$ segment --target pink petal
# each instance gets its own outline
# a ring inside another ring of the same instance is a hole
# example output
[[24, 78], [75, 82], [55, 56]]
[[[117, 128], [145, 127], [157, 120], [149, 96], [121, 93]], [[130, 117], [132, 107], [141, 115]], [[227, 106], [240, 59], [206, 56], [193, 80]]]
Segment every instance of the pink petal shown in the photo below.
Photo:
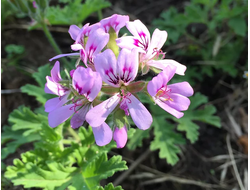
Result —
[[71, 57], [78, 56], [79, 58], [80, 53], [70, 53], [66, 54], [61, 54], [54, 57], [48, 60], [50, 61], [61, 58], [62, 57], [67, 57], [67, 56]]
[[118, 92], [117, 94], [116, 94], [110, 98], [106, 100], [100, 104], [96, 106], [89, 111], [86, 116], [86, 120], [89, 124], [89, 125], [93, 127], [97, 127], [101, 125], [106, 120], [108, 116], [115, 108], [119, 103], [120, 99]]
[[139, 51], [137, 52], [146, 53], [146, 52], [142, 47], [139, 42], [138, 39], [134, 38], [136, 37], [128, 36], [123, 36], [125, 37], [117, 38], [116, 41], [117, 45], [121, 48], [125, 48], [129, 50], [131, 50], [135, 48]]
[[93, 132], [95, 139], [97, 145], [100, 146], [104, 146], [108, 144], [112, 139], [112, 131], [108, 125], [104, 122], [104, 123], [97, 127], [92, 127]]
[[45, 112], [50, 112], [57, 108], [61, 107], [62, 106], [66, 103], [68, 102], [68, 98], [67, 100], [69, 93], [61, 97], [58, 97], [50, 99], [45, 103]]
[[75, 25], [71, 25], [68, 32], [69, 32], [70, 35], [73, 40], [77, 40], [76, 39], [80, 31], [80, 28], [79, 27]]
[[63, 106], [50, 112], [48, 115], [48, 120], [50, 127], [54, 128], [55, 127], [64, 122], [73, 114], [74, 114], [74, 109], [70, 109], [75, 105], [71, 104], [68, 104], [70, 105]]
[[82, 45], [80, 44], [73, 44], [72, 46], [71, 44], [71, 49], [75, 51], [77, 51], [83, 49]]
[[166, 104], [167, 103], [160, 101], [162, 100], [157, 99], [155, 100], [156, 104], [157, 104], [163, 109], [174, 116], [179, 119], [179, 118], [183, 117], [184, 113], [180, 112]]
[[194, 92], [193, 89], [188, 82], [179, 82], [181, 83], [177, 83], [168, 85], [168, 88], [171, 89], [171, 93], [175, 93], [180, 94], [187, 97], [192, 96]]
[[169, 65], [171, 66], [171, 65], [176, 67], [176, 74], [183, 75], [185, 75], [186, 67], [186, 66], [175, 61], [170, 59], [164, 59], [162, 60], [152, 60], [147, 63], [150, 66], [155, 67], [162, 70]]
[[151, 126], [153, 119], [150, 113], [146, 108], [135, 96], [131, 94], [131, 96], [129, 96], [130, 102], [128, 99], [127, 101], [127, 105], [129, 109], [130, 114], [136, 126], [140, 129], [145, 130], [149, 128]]
[[88, 104], [84, 106], [75, 113], [72, 117], [70, 123], [72, 128], [74, 129], [78, 128], [83, 125], [83, 123], [85, 120], [86, 115], [89, 110], [90, 106], [89, 104]]
[[165, 102], [166, 104], [175, 109], [178, 111], [183, 111], [187, 110], [190, 104], [190, 100], [186, 97], [179, 94], [172, 93], [171, 92], [170, 97], [173, 101], [169, 100]]
[[148, 92], [151, 96], [155, 96], [160, 89], [166, 85], [166, 81], [167, 81], [165, 76], [164, 73], [160, 72], [162, 73], [160, 73], [150, 81], [148, 83], [147, 88]]
[[132, 22], [127, 22], [126, 26], [129, 31], [133, 34], [136, 39], [137, 39], [145, 46], [144, 49], [145, 50], [149, 47], [150, 43], [150, 34], [146, 26], [139, 20], [136, 20]]
[[118, 70], [120, 78], [125, 84], [125, 85], [134, 80], [137, 75], [138, 69], [138, 63], [139, 65], [138, 58], [138, 53], [136, 49], [134, 49], [131, 51], [124, 48], [120, 51], [118, 58], [117, 64], [118, 66]]
[[95, 55], [101, 52], [101, 51], [107, 44], [109, 40], [109, 34], [105, 33], [105, 32], [102, 28], [98, 28], [98, 29], [92, 32], [88, 39], [88, 40], [86, 44], [85, 50], [89, 56], [90, 57], [94, 57], [94, 55]]
[[63, 79], [61, 79], [60, 70], [60, 65], [59, 61], [56, 61], [56, 62], [51, 71], [51, 76], [53, 81], [55, 82], [59, 82], [59, 81]]
[[45, 85], [45, 91], [46, 93], [50, 93], [55, 94], [59, 96], [63, 96], [68, 90], [63, 88], [60, 84], [53, 81], [51, 77], [47, 76], [46, 78], [47, 82]]
[[171, 80], [174, 75], [176, 71], [176, 67], [172, 65], [168, 65], [168, 66], [164, 68], [162, 72], [159, 74], [163, 73], [161, 74], [164, 74], [163, 81], [164, 79], [164, 85], [165, 85]]
[[74, 72], [72, 80], [73, 86], [76, 91], [81, 95], [84, 95], [89, 101], [93, 101], [101, 90], [102, 82], [101, 76], [97, 73], [92, 71], [90, 68], [78, 67]]
[[108, 49], [104, 51], [105, 52], [99, 54], [95, 57], [94, 62], [96, 70], [101, 76], [103, 81], [111, 86], [115, 87], [119, 87], [119, 76], [117, 72], [117, 63], [116, 58], [112, 50]]
[[117, 148], [122, 148], [126, 145], [127, 139], [127, 130], [125, 126], [120, 129], [117, 127], [116, 126], [114, 132], [113, 136], [114, 134], [113, 138], [115, 142], [116, 140], [117, 146]]
[[118, 34], [120, 29], [125, 26], [126, 22], [129, 21], [129, 17], [127, 16], [119, 15], [116, 14], [112, 15], [112, 16], [101, 20], [100, 22], [106, 33], [107, 32], [108, 33], [111, 26], [115, 31], [118, 36]]

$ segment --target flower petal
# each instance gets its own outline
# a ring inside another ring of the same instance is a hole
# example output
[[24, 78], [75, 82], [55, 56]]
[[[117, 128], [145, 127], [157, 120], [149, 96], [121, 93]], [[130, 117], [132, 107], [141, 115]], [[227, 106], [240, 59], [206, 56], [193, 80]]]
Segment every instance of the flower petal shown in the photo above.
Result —
[[73, 114], [74, 114], [74, 110], [72, 109], [71, 109], [74, 105], [72, 104], [68, 104], [70, 105], [63, 106], [50, 112], [48, 115], [48, 120], [50, 127], [54, 128], [55, 127], [64, 122]]
[[73, 40], [77, 40], [76, 39], [81, 29], [77, 26], [75, 25], [71, 25], [68, 32], [69, 32], [70, 35]]
[[120, 129], [117, 127], [116, 126], [114, 132], [113, 136], [114, 142], [115, 140], [117, 144], [117, 148], [122, 148], [126, 145], [127, 139], [127, 130], [125, 126]]
[[157, 99], [155, 100], [156, 104], [157, 104], [163, 109], [174, 116], [179, 119], [179, 118], [183, 117], [184, 113], [180, 112], [166, 104], [167, 103], [160, 101], [162, 100]]
[[154, 49], [161, 50], [162, 46], [163, 46], [167, 39], [167, 32], [165, 31], [160, 31], [159, 29], [155, 29], [155, 32], [154, 30], [151, 40], [149, 48], [148, 46], [147, 56], [146, 54], [146, 59], [149, 59], [155, 56], [154, 51]]
[[185, 75], [186, 67], [185, 65], [181, 64], [176, 61], [169, 59], [165, 59], [161, 60], [152, 60], [147, 63], [148, 65], [162, 70], [169, 65], [175, 66], [176, 68], [176, 74], [183, 75]]
[[129, 112], [136, 126], [140, 129], [145, 130], [149, 128], [151, 126], [153, 119], [151, 115], [144, 105], [133, 95], [131, 93], [131, 96], [129, 96], [129, 100], [125, 100], [127, 101], [127, 105], [129, 109]]
[[51, 77], [54, 82], [60, 82], [58, 81], [63, 80], [61, 79], [60, 70], [60, 65], [59, 61], [56, 61], [56, 62], [51, 71]]
[[160, 73], [150, 81], [148, 83], [147, 88], [148, 92], [151, 96], [155, 96], [157, 94], [158, 90], [159, 90], [166, 85], [165, 83], [166, 79], [164, 78], [166, 78], [162, 72]]
[[76, 57], [74, 56], [79, 57], [80, 55], [80, 53], [70, 53], [66, 54], [61, 54], [54, 57], [48, 60], [50, 61], [54, 61], [52, 60], [58, 59], [62, 57], [68, 57], [66, 56], [72, 57]]
[[117, 62], [119, 75], [121, 80], [126, 84], [134, 80], [137, 75], [138, 71], [138, 63], [139, 65], [138, 58], [138, 52], [135, 48], [131, 51], [124, 48], [120, 51], [118, 58], [118, 60]]
[[123, 36], [125, 37], [117, 38], [116, 41], [117, 45], [121, 48], [125, 48], [129, 50], [131, 50], [135, 48], [139, 51], [137, 52], [145, 53], [146, 53], [146, 52], [141, 45], [140, 46], [139, 40], [134, 37], [130, 36]]
[[143, 49], [146, 50], [147, 50], [150, 44], [150, 34], [146, 26], [139, 20], [136, 20], [132, 22], [127, 22], [126, 26], [129, 31], [133, 34], [135, 38], [139, 40], [142, 45], [143, 43]]
[[118, 34], [120, 29], [125, 26], [126, 22], [129, 21], [129, 16], [124, 15], [120, 15], [114, 14], [113, 15], [107, 18], [101, 20], [100, 22], [105, 31], [106, 32], [108, 33], [111, 26], [115, 31], [118, 36]]
[[192, 96], [194, 92], [193, 89], [188, 82], [179, 82], [181, 83], [177, 83], [168, 85], [168, 88], [171, 89], [171, 93], [175, 93], [180, 94], [187, 97]]
[[177, 110], [178, 111], [183, 111], [187, 110], [190, 104], [190, 100], [186, 97], [179, 94], [172, 93], [171, 92], [170, 97], [172, 100], [173, 101], [169, 100], [165, 102], [165, 103], [171, 107]]
[[100, 146], [104, 146], [108, 144], [112, 139], [112, 131], [108, 125], [104, 122], [103, 124], [97, 127], [92, 127], [93, 132], [95, 139], [97, 145]]
[[118, 93], [113, 96], [100, 104], [96, 106], [89, 111], [86, 116], [86, 120], [90, 125], [90, 126], [94, 127], [98, 127], [99, 126], [106, 120], [108, 116], [115, 108], [119, 103], [120, 99], [119, 95]]
[[78, 128], [83, 125], [83, 123], [85, 120], [86, 115], [89, 110], [89, 108], [90, 108], [88, 104], [84, 106], [75, 113], [72, 117], [70, 123], [72, 128], [74, 129]]
[[61, 97], [58, 97], [50, 99], [45, 103], [45, 112], [50, 112], [57, 108], [61, 107], [62, 106], [66, 103], [68, 102], [68, 98], [67, 100], [69, 93]]
[[94, 62], [96, 70], [101, 76], [103, 81], [111, 86], [115, 87], [119, 87], [119, 76], [117, 70], [117, 63], [115, 55], [112, 50], [108, 49], [101, 53], [99, 54], [95, 57]]
[[[105, 33], [105, 31], [101, 28], [96, 29], [98, 30], [93, 31], [89, 37], [87, 42], [86, 45], [85, 50], [87, 53], [89, 58], [92, 59], [93, 59], [96, 54], [100, 53], [102, 49], [106, 46], [109, 40], [109, 34]], [[94, 61], [92, 60], [91, 60], [89, 61]]]
[[59, 96], [63, 96], [68, 90], [69, 89], [64, 89], [60, 84], [53, 81], [51, 77], [47, 76], [46, 78], [47, 82], [45, 85], [45, 89], [44, 89], [46, 93], [48, 93], [55, 94]]

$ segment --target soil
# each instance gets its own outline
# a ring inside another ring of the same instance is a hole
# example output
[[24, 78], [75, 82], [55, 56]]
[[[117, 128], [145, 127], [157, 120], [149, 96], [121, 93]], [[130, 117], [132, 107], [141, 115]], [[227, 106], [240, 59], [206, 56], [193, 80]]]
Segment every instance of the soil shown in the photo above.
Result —
[[[26, 84], [36, 84], [31, 77], [31, 73], [37, 70], [38, 67], [48, 63], [50, 58], [56, 55], [56, 53], [51, 46], [41, 30], [37, 30], [27, 31], [26, 29], [15, 27], [4, 27], [11, 24], [17, 25], [27, 24], [28, 18], [21, 19], [12, 19], [12, 23], [5, 23], [2, 27], [2, 67], [3, 71], [1, 77], [2, 90], [7, 89], [18, 89]], [[229, 128], [225, 127], [220, 129], [202, 123], [198, 123], [200, 127], [199, 132], [200, 133], [199, 140], [193, 144], [189, 143], [181, 148], [183, 152], [180, 155], [180, 161], [174, 166], [167, 165], [165, 160], [158, 157], [158, 151], [151, 152], [141, 164], [159, 171], [159, 172], [170, 173], [183, 179], [187, 179], [210, 184], [219, 184], [221, 172], [218, 168], [224, 162], [213, 162], [208, 159], [218, 155], [228, 155], [228, 150], [226, 142], [226, 137], [229, 133]], [[180, 0], [145, 0], [137, 1], [129, 0], [119, 1], [111, 0], [113, 7], [103, 10], [103, 17], [109, 16], [115, 13], [122, 14], [128, 14], [131, 20], [139, 19], [149, 27], [153, 19], [158, 17], [162, 11], [167, 9], [171, 6], [175, 6], [181, 11], [184, 6], [184, 2]], [[195, 91], [200, 92], [207, 96], [212, 103], [217, 107], [217, 113], [221, 118], [224, 125], [230, 125], [224, 109], [226, 104], [229, 104], [231, 100], [235, 101], [235, 89], [238, 89], [245, 93], [243, 83], [243, 79], [239, 77], [234, 79], [224, 74], [223, 76], [220, 75], [213, 78], [206, 77], [201, 84], [195, 85]], [[148, 180], [147, 178], [139, 179], [130, 179], [131, 175], [149, 172], [138, 166], [133, 172], [124, 179], [120, 185], [126, 190], [163, 190], [167, 189], [176, 190], [180, 190], [184, 189], [191, 190], [204, 190], [213, 188], [181, 183], [175, 180], [165, 181], [149, 185], [142, 185], [142, 183]], [[1, 109], [2, 125], [6, 125], [9, 113], [21, 105], [29, 106], [33, 109], [39, 106], [35, 98], [19, 92], [1, 95]], [[25, 55], [19, 60], [20, 64], [18, 67], [14, 66], [8, 66], [5, 61], [7, 56], [4, 47], [9, 44], [15, 44], [25, 46]], [[143, 147], [138, 148], [134, 151], [129, 151], [126, 147], [115, 152], [122, 155], [126, 158], [134, 161], [149, 148], [149, 139], [144, 140]], [[52, 34], [64, 53], [71, 52], [70, 47], [72, 40], [67, 32], [52, 32]], [[214, 188], [217, 189], [230, 189], [238, 185], [233, 170], [230, 169], [225, 178], [230, 187], [226, 188]], [[236, 139], [231, 141], [234, 150], [240, 153], [240, 155], [244, 154], [244, 147]], [[232, 89], [224, 85], [219, 85], [219, 87], [208, 90], [207, 86], [216, 86], [219, 80], [222, 80], [236, 88]], [[247, 98], [244, 101], [234, 107], [238, 108], [243, 107], [243, 112], [247, 113]], [[85, 22], [89, 22], [93, 23], [98, 21], [97, 14], [92, 14]], [[247, 167], [247, 162], [244, 158], [237, 166], [243, 169]], [[109, 179], [102, 182], [114, 181], [123, 173], [119, 172]], [[237, 121], [242, 122], [244, 114], [237, 113]], [[9, 164], [16, 155], [12, 155], [4, 161]], [[27, 150], [27, 147], [19, 147], [19, 153]], [[242, 59], [247, 58], [247, 50], [245, 50]], [[24, 189], [21, 187], [10, 187], [13, 189]], [[60, 26], [67, 30], [68, 26]], [[129, 167], [133, 162], [128, 162]], [[183, 60], [186, 58], [176, 58]], [[223, 160], [225, 162], [230, 160]]]

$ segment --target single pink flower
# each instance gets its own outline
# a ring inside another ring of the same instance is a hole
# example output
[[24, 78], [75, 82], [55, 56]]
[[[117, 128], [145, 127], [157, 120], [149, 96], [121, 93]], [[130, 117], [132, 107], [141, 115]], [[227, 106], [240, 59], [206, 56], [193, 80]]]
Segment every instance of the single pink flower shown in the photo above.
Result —
[[127, 36], [119, 38], [116, 41], [118, 46], [122, 48], [132, 49], [135, 48], [140, 52], [140, 62], [142, 65], [142, 67], [147, 67], [145, 74], [147, 73], [150, 67], [154, 67], [158, 69], [162, 70], [168, 65], [172, 65], [177, 67], [176, 72], [176, 73], [180, 75], [184, 75], [186, 68], [187, 67], [173, 60], [169, 59], [163, 59], [158, 60], [160, 54], [162, 54], [164, 58], [166, 54], [162, 52], [161, 49], [165, 42], [167, 38], [167, 32], [165, 31], [160, 31], [159, 29], [155, 29], [153, 33], [151, 40], [150, 38], [150, 34], [146, 26], [139, 20], [136, 20], [132, 22], [127, 22], [126, 25], [127, 29], [134, 35], [132, 36]]
[[176, 71], [176, 67], [172, 66], [167, 66], [166, 68], [149, 82], [147, 86], [148, 93], [152, 96], [156, 104], [157, 104], [163, 109], [171, 114], [177, 118], [180, 118], [185, 114], [180, 111], [184, 111], [187, 110], [190, 104], [190, 100], [186, 97], [192, 96], [194, 92], [193, 89], [188, 82], [183, 82], [167, 85], [167, 84], [171, 79], [174, 75]]
[[[131, 51], [126, 49], [122, 49], [118, 57], [117, 62], [115, 55], [109, 48], [102, 53], [97, 55], [94, 61], [97, 72], [99, 72], [104, 82], [111, 86], [118, 88], [129, 86], [130, 82], [134, 80], [137, 74], [138, 68], [138, 54], [136, 50]], [[149, 128], [152, 122], [152, 116], [145, 107], [134, 95], [127, 91], [121, 89], [121, 93], [117, 93], [110, 98], [106, 100], [89, 111], [86, 116], [87, 121], [92, 127], [96, 127], [103, 123], [111, 112], [115, 109], [118, 104], [120, 104], [120, 109], [124, 110], [126, 115], [131, 115], [132, 119], [137, 127], [143, 130], [145, 130]]]

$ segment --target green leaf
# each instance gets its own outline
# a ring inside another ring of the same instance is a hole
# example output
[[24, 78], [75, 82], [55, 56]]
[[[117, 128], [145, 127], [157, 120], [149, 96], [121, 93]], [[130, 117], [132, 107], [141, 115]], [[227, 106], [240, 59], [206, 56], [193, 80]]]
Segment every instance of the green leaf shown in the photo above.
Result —
[[103, 188], [104, 187], [99, 187], [98, 190], [123, 190], [121, 186], [114, 187], [112, 183], [110, 183], [107, 185]]
[[[100, 180], [105, 179], [113, 175], [117, 171], [119, 171], [127, 169], [126, 163], [122, 160], [121, 156], [114, 156], [108, 160], [107, 153], [102, 151], [100, 147], [98, 154], [88, 154], [88, 151], [78, 151], [80, 158], [81, 159], [77, 158], [77, 160], [83, 163], [84, 161], [84, 165], [80, 164], [78, 167], [72, 166], [65, 166], [58, 162], [50, 160], [46, 162], [45, 166], [38, 166], [41, 164], [35, 164], [36, 160], [33, 159], [35, 157], [31, 154], [27, 154], [22, 157], [22, 161], [18, 159], [14, 160], [14, 166], [9, 166], [4, 176], [9, 179], [16, 185], [24, 185], [25, 188], [38, 187], [36, 188], [55, 189], [61, 190], [68, 189], [87, 189], [91, 190], [96, 188], [99, 186]], [[98, 148], [97, 146], [93, 146], [89, 148], [85, 147], [82, 148], [90, 150]], [[28, 157], [33, 156], [32, 160]], [[76, 151], [80, 149], [75, 149]]]
[[196, 121], [200, 121], [217, 127], [221, 127], [220, 118], [217, 116], [212, 115], [216, 113], [216, 108], [212, 105], [207, 105], [202, 109], [196, 109], [197, 107], [202, 105], [208, 101], [206, 96], [203, 95], [197, 92], [194, 96], [190, 97], [191, 104], [188, 110], [184, 112], [184, 116], [183, 117], [179, 119], [173, 118], [173, 120], [179, 123], [178, 127], [176, 128], [180, 131], [184, 131], [186, 132], [186, 136], [193, 144], [198, 138], [199, 134], [198, 130], [199, 126], [193, 122]]
[[150, 150], [155, 150], [159, 149], [160, 150], [159, 155], [160, 158], [165, 158], [167, 162], [168, 163], [172, 165], [176, 164], [179, 159], [177, 155], [177, 154], [181, 152], [180, 147], [179, 149], [178, 145], [185, 144], [185, 140], [183, 139], [182, 135], [177, 133], [173, 131], [175, 127], [171, 124], [167, 122], [164, 116], [157, 116], [159, 117], [154, 117], [154, 121], [153, 122], [155, 138], [154, 139], [151, 143]]
[[108, 2], [104, 0], [86, 0], [84, 4], [81, 3], [81, 0], [71, 0], [66, 2], [68, 3], [62, 8], [59, 5], [55, 6], [49, 6], [46, 12], [46, 17], [52, 25], [69, 25], [73, 23], [78, 24], [82, 23], [90, 14], [97, 11], [110, 6], [111, 4]]
[[36, 81], [39, 85], [39, 86], [32, 85], [30, 84], [26, 84], [25, 86], [21, 87], [21, 89], [23, 93], [27, 93], [28, 95], [35, 96], [37, 101], [38, 101], [44, 105], [48, 99], [50, 99], [54, 97], [54, 95], [48, 94], [44, 92], [44, 89], [46, 81], [46, 76], [49, 76], [52, 68], [50, 64], [47, 64], [38, 68], [38, 72], [33, 73], [32, 76]]
[[135, 132], [129, 139], [129, 141], [126, 146], [131, 150], [135, 150], [137, 147], [141, 147], [142, 145], [143, 138], [144, 139], [149, 137], [149, 135], [150, 129], [146, 130], [135, 129], [134, 128]]
[[235, 33], [236, 34], [242, 36], [243, 38], [246, 34], [247, 29], [247, 25], [245, 19], [244, 19], [240, 17], [237, 17], [233, 18], [228, 21], [228, 25]]

